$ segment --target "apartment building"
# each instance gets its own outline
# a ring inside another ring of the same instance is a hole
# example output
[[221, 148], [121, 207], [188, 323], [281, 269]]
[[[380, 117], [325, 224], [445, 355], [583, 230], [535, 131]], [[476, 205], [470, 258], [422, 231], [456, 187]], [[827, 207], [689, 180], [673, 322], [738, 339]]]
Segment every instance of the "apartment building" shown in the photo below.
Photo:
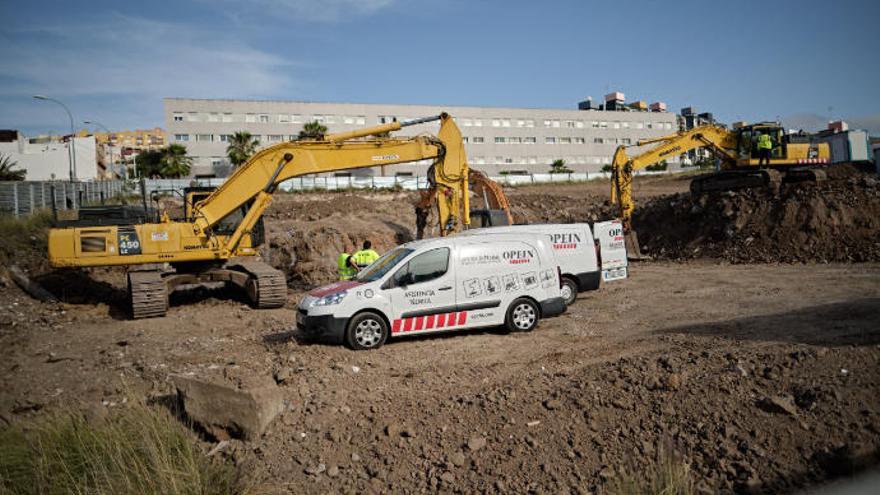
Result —
[[[168, 98], [164, 99], [164, 116], [169, 142], [183, 144], [194, 158], [193, 175], [225, 177], [231, 169], [225, 151], [232, 133], [244, 130], [256, 136], [264, 147], [295, 139], [304, 124], [313, 121], [321, 122], [332, 132], [339, 132], [396, 121], [404, 121], [446, 112], [454, 117], [463, 134], [470, 166], [490, 174], [547, 173], [553, 160], [562, 159], [574, 172], [596, 172], [608, 165], [617, 146], [635, 144], [638, 140], [670, 134], [679, 129], [678, 117], [653, 104], [654, 111], [648, 111], [645, 105], [629, 107], [621, 104], [622, 94], [613, 92], [617, 110], [543, 109], [384, 104], [373, 104]], [[406, 164], [373, 169], [362, 169], [354, 173], [365, 175], [418, 175], [426, 173], [423, 164]], [[403, 129], [401, 135], [438, 132], [437, 121]], [[678, 156], [669, 161], [671, 167], [678, 167]]]

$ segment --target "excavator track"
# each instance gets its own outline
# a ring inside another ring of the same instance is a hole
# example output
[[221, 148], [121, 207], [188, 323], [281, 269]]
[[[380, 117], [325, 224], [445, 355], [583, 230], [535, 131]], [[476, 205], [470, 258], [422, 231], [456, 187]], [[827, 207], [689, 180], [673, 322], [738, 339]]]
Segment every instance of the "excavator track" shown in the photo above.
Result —
[[166, 314], [168, 306], [168, 293], [167, 286], [158, 270], [146, 270], [144, 271], [132, 271], [128, 273], [128, 280], [132, 317], [136, 319], [156, 317], [160, 317]]
[[287, 299], [287, 290], [286, 279], [282, 271], [273, 268], [267, 264], [256, 260], [244, 260], [228, 264], [228, 268], [249, 274], [245, 287], [248, 296], [256, 308], [263, 309], [278, 308], [284, 305]]
[[711, 192], [764, 188], [772, 192], [779, 189], [782, 179], [782, 174], [774, 170], [765, 169], [757, 170], [732, 170], [719, 172], [696, 178], [691, 181], [690, 187], [691, 193], [695, 196]]

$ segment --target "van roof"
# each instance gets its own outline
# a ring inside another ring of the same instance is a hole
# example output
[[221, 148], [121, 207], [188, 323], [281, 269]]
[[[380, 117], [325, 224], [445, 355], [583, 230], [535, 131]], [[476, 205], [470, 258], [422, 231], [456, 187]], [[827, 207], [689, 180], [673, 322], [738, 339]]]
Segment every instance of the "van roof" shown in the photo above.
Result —
[[459, 234], [474, 235], [480, 233], [489, 233], [496, 234], [516, 232], [527, 232], [530, 230], [538, 230], [547, 228], [570, 229], [584, 229], [592, 231], [591, 224], [584, 222], [578, 223], [568, 223], [564, 224], [554, 223], [547, 223], [525, 224], [476, 228], [474, 229], [469, 229]]
[[474, 234], [465, 236], [455, 236], [417, 240], [411, 241], [406, 243], [401, 246], [411, 249], [417, 249], [448, 246], [455, 244], [471, 244], [489, 241], [516, 241], [533, 240], [541, 243], [545, 242], [545, 237], [541, 234], [529, 232], [493, 232], [491, 237]]

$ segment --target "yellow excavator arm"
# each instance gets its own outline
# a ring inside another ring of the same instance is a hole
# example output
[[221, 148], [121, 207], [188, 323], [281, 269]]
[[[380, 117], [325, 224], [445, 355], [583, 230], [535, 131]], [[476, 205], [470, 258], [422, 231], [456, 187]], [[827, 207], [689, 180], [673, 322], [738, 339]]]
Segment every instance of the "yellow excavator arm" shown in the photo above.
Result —
[[[485, 209], [475, 210], [481, 217], [480, 227], [503, 225], [513, 225], [513, 220], [508, 200], [500, 185], [492, 180], [481, 171], [470, 169], [468, 175], [470, 190], [481, 200]], [[454, 231], [443, 219], [443, 210], [458, 210], [455, 197], [467, 197], [468, 189], [459, 195], [455, 195], [452, 187], [432, 181], [428, 188], [421, 192], [415, 207], [416, 217], [416, 239], [424, 238], [425, 230], [432, 205], [436, 205], [438, 209], [440, 233], [443, 237]], [[492, 213], [497, 213], [503, 217], [499, 219], [493, 218]]]
[[[206, 198], [193, 206], [192, 221], [140, 224], [128, 229], [116, 226], [97, 228], [84, 227], [51, 229], [49, 248], [50, 262], [56, 266], [89, 266], [222, 260], [241, 255], [255, 255], [255, 251], [246, 240], [268, 206], [278, 185], [288, 179], [304, 175], [430, 160], [434, 162], [431, 168], [433, 181], [448, 191], [449, 201], [439, 205], [440, 225], [451, 225], [453, 230], [469, 224], [468, 167], [460, 131], [452, 118], [445, 113], [438, 116], [404, 122], [397, 122], [350, 132], [326, 135], [322, 139], [282, 143], [262, 150], [240, 167], [219, 187]], [[404, 138], [378, 137], [405, 127], [440, 120], [440, 130], [437, 136], [422, 135]], [[223, 219], [247, 207], [246, 214], [231, 233], [218, 234], [215, 230]], [[137, 249], [129, 249], [133, 242], [137, 244]]]
[[633, 173], [670, 157], [682, 154], [698, 148], [709, 148], [724, 160], [735, 163], [737, 158], [736, 154], [737, 138], [735, 133], [717, 125], [707, 125], [670, 135], [639, 141], [635, 146], [657, 145], [647, 151], [634, 157], [629, 157], [625, 149], [629, 146], [621, 145], [616, 150], [612, 161], [611, 194], [612, 203], [617, 204], [625, 232], [630, 232], [634, 203], [632, 193]]

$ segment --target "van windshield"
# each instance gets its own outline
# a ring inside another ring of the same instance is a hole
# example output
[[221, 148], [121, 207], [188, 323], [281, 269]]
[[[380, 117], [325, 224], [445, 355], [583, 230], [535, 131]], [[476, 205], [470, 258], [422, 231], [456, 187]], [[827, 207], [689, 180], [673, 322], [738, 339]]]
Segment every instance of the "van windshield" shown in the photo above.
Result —
[[372, 282], [380, 279], [393, 268], [403, 259], [413, 252], [413, 249], [403, 248], [399, 247], [387, 253], [371, 264], [365, 269], [358, 273], [354, 280], [362, 282]]

